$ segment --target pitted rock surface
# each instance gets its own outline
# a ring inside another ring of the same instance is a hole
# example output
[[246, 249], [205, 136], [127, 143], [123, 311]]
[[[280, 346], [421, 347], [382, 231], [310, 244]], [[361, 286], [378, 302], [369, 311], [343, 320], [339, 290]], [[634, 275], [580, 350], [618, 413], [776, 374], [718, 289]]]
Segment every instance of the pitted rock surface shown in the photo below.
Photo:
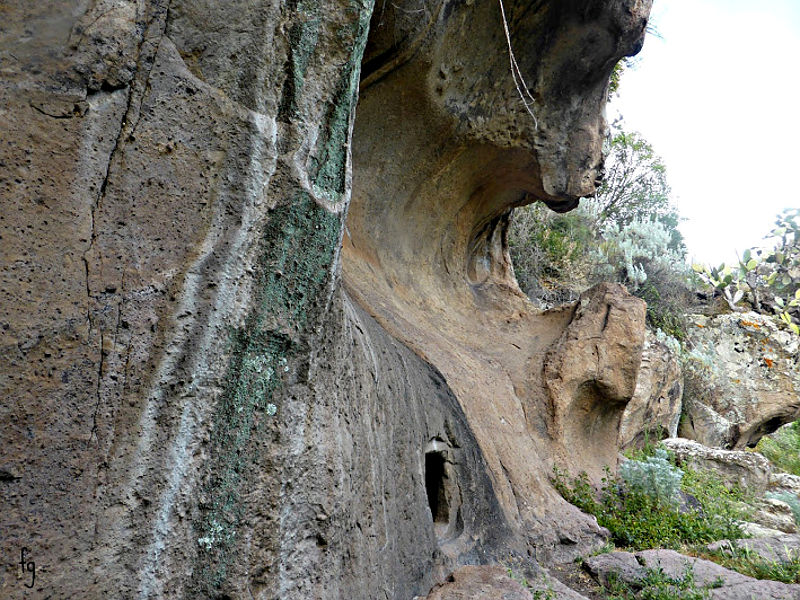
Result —
[[[24, 545], [40, 567], [32, 595], [57, 598], [408, 598], [428, 592], [439, 576], [467, 563], [494, 563], [512, 551], [535, 560], [584, 553], [605, 536], [595, 521], [560, 499], [547, 480], [553, 461], [597, 471], [617, 437], [618, 416], [633, 392], [643, 337], [643, 306], [619, 288], [597, 288], [575, 306], [543, 313], [532, 308], [515, 284], [504, 237], [511, 208], [537, 200], [563, 211], [594, 190], [601, 167], [608, 79], [615, 62], [642, 47], [650, 0], [504, 1], [514, 53], [534, 98], [533, 119], [520, 103], [508, 65], [508, 46], [498, 3], [440, 0], [420, 13], [417, 0], [381, 3], [377, 11], [370, 0], [216, 2], [212, 0], [12, 0], [0, 6], [0, 192], [4, 200], [0, 232], [0, 423], [3, 433], [0, 463], [0, 555], [15, 556]], [[592, 450], [581, 454], [569, 417], [586, 408], [604, 413], [603, 427], [585, 432]], [[12, 560], [0, 566], [0, 597], [27, 597]], [[564, 368], [545, 368], [549, 352]]]
[[694, 439], [708, 446], [738, 449], [755, 446], [761, 437], [776, 430], [782, 425], [800, 418], [800, 338], [776, 324], [772, 318], [752, 312], [724, 314], [712, 317], [694, 316], [689, 327], [688, 340], [694, 347], [684, 372], [686, 380], [684, 403], [686, 416], [679, 432], [679, 436]]

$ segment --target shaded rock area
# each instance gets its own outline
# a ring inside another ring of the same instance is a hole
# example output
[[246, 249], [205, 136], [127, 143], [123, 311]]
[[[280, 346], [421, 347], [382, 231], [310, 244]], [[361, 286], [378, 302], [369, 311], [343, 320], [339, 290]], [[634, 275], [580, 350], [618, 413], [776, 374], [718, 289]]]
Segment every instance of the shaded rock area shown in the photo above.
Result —
[[15, 558], [24, 547], [39, 567], [32, 592], [11, 559], [0, 567], [1, 597], [100, 598], [407, 598], [424, 594], [464, 564], [571, 557], [603, 542], [604, 530], [557, 495], [547, 479], [553, 461], [594, 472], [615, 458], [620, 417], [634, 391], [644, 338], [644, 306], [618, 286], [598, 286], [574, 305], [543, 313], [530, 305], [514, 282], [504, 236], [511, 208], [538, 200], [565, 211], [595, 189], [601, 167], [608, 79], [615, 62], [641, 48], [650, 1], [504, 2], [514, 52], [535, 100], [532, 117], [521, 103], [508, 64], [508, 45], [498, 3], [444, 0], [419, 11], [417, 1], [374, 4], [368, 0], [215, 2], [210, 0], [72, 0], [37, 2], [13, 0], [0, 6], [0, 191], [3, 197], [0, 266], [0, 422], [4, 431], [0, 467], [0, 555]]
[[706, 589], [710, 598], [724, 600], [750, 600], [754, 599], [797, 600], [800, 596], [800, 585], [786, 584], [780, 582], [754, 579], [727, 569], [711, 561], [685, 556], [671, 550], [648, 550], [635, 553], [617, 552], [595, 556], [586, 560], [585, 565], [588, 571], [602, 583], [607, 583], [610, 577], [614, 576], [635, 587], [640, 584], [647, 574], [648, 570], [660, 570], [667, 576], [674, 579], [683, 579], [690, 573], [696, 588]]
[[755, 446], [762, 436], [774, 432], [782, 425], [800, 418], [800, 339], [787, 330], [781, 330], [772, 318], [752, 312], [717, 315], [713, 317], [693, 316], [687, 337], [694, 348], [685, 369], [684, 419], [679, 432], [680, 436], [697, 440], [707, 446], [738, 449]]
[[642, 446], [646, 442], [652, 443], [664, 438], [676, 437], [682, 409], [683, 385], [683, 375], [677, 355], [664, 343], [659, 341], [653, 333], [648, 329], [642, 354], [641, 365], [638, 372], [634, 393], [623, 414], [620, 428], [619, 447], [623, 449]]

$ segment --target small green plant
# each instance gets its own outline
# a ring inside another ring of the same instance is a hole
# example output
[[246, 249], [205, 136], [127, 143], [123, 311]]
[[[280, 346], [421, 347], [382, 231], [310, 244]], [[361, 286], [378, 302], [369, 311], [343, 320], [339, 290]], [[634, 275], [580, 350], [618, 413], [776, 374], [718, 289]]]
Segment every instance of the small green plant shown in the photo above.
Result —
[[713, 561], [724, 567], [757, 579], [767, 579], [792, 584], [800, 584], [800, 553], [789, 553], [789, 561], [767, 560], [756, 553], [745, 547], [729, 547], [724, 550], [717, 550], [713, 551], [705, 549], [700, 550], [694, 553], [698, 557]]
[[681, 577], [673, 577], [668, 575], [661, 569], [648, 569], [644, 578], [634, 583], [628, 583], [616, 577], [609, 577], [607, 600], [706, 600], [711, 598], [710, 590], [719, 586], [719, 581], [699, 588], [695, 581], [693, 571], [688, 565]]

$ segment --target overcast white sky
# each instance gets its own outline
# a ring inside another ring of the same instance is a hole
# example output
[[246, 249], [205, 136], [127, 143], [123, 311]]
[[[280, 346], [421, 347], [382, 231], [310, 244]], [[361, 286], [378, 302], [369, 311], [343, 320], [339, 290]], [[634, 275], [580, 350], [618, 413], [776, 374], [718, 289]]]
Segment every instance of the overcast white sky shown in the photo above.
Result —
[[609, 119], [621, 112], [628, 130], [640, 131], [664, 160], [670, 185], [682, 216], [688, 220], [681, 226], [692, 259], [703, 262], [733, 261], [746, 248], [762, 244], [779, 210], [800, 204], [800, 0], [655, 0], [651, 21], [661, 38], [649, 35], [636, 67], [623, 75], [620, 90], [609, 111]]

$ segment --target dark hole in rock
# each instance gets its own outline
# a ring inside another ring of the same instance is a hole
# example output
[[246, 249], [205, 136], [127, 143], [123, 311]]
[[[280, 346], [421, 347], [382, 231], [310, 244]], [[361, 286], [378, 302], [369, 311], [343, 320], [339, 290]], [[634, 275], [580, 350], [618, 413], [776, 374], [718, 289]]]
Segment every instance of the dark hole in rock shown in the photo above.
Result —
[[445, 469], [445, 458], [441, 452], [435, 451], [426, 453], [425, 458], [425, 482], [428, 501], [434, 524], [437, 525], [442, 524], [447, 525], [449, 521], [450, 504], [445, 483], [446, 476]]

